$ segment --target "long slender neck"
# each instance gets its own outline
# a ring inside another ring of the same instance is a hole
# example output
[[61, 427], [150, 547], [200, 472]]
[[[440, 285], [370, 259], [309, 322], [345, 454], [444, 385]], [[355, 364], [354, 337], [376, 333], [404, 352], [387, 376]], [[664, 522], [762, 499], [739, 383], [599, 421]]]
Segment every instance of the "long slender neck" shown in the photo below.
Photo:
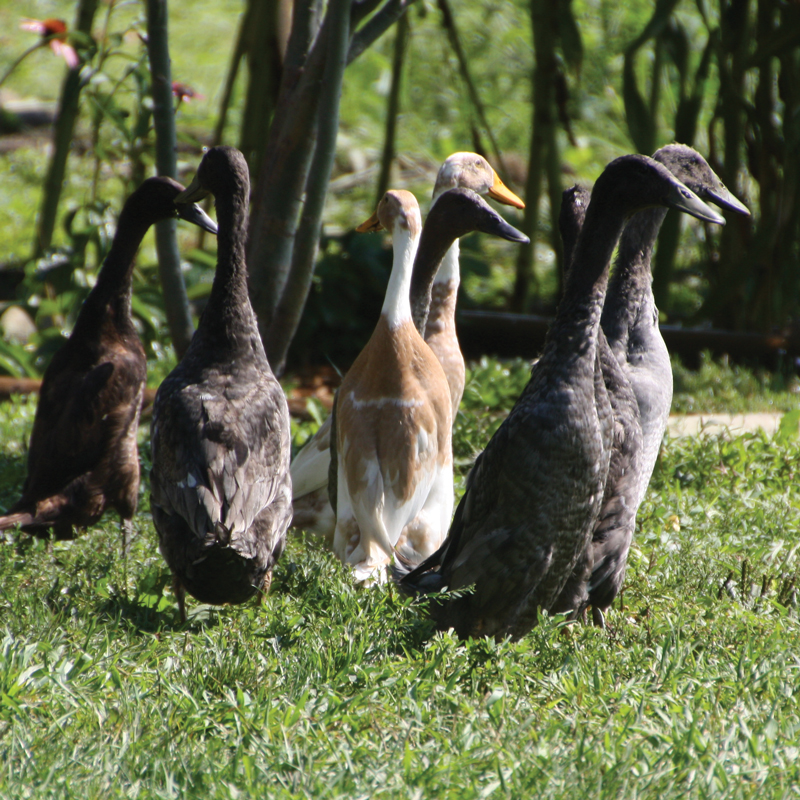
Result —
[[136, 253], [152, 221], [140, 218], [123, 207], [111, 248], [99, 272], [95, 286], [87, 297], [72, 332], [82, 334], [92, 329], [98, 329], [110, 315], [117, 328], [133, 327], [131, 319], [131, 282]]
[[458, 236], [453, 234], [448, 234], [442, 225], [430, 223], [436, 207], [435, 205], [429, 214], [421, 235], [411, 281], [410, 298], [412, 318], [417, 330], [424, 336], [431, 303], [433, 282], [441, 263]]
[[455, 240], [445, 254], [434, 277], [434, 283], [449, 283], [455, 281], [456, 288], [460, 281], [460, 267], [459, 258], [460, 252], [459, 241]]
[[209, 299], [193, 341], [198, 340], [227, 347], [250, 347], [254, 330], [258, 339], [256, 322], [249, 299], [245, 253], [245, 245], [247, 230], [247, 194], [244, 186], [238, 184], [234, 192], [221, 194], [216, 199], [218, 230], [217, 240], [218, 246], [217, 267]]
[[381, 314], [386, 317], [391, 328], [411, 319], [410, 289], [415, 256], [419, 242], [419, 238], [412, 235], [409, 229], [398, 226], [393, 233], [393, 264]]
[[586, 356], [591, 358], [590, 366], [593, 370], [597, 330], [607, 287], [610, 260], [625, 223], [625, 215], [612, 204], [593, 202], [589, 207], [573, 256], [572, 266], [567, 275], [564, 293], [553, 324], [548, 334], [543, 358], [553, 358], [565, 362]]
[[621, 238], [615, 266], [609, 285], [601, 320], [601, 324], [612, 349], [627, 347], [628, 336], [638, 317], [643, 304], [652, 293], [651, 259], [655, 242], [668, 210], [662, 206], [641, 211], [632, 217], [626, 226]]

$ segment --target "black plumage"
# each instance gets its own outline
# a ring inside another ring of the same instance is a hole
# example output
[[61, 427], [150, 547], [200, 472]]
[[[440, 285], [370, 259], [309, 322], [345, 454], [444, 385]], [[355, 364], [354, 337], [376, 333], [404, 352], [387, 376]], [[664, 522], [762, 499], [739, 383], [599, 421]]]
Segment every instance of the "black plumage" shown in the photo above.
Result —
[[182, 620], [185, 620], [184, 591], [209, 604], [242, 603], [270, 584], [272, 568], [284, 549], [286, 529], [291, 518], [290, 441], [289, 415], [285, 396], [268, 363], [248, 296], [245, 254], [249, 177], [245, 160], [233, 147], [214, 147], [206, 153], [186, 197], [192, 200], [210, 192], [215, 198], [218, 221], [218, 265], [209, 300], [185, 357], [160, 386], [155, 402], [151, 433], [152, 442], [151, 505], [161, 551], [171, 571]]
[[[639, 212], [631, 219], [622, 235], [601, 319], [601, 325], [616, 359], [631, 387], [637, 402], [642, 430], [641, 461], [635, 471], [627, 476], [626, 489], [628, 508], [633, 515], [630, 530], [623, 528], [611, 532], [595, 548], [595, 564], [589, 587], [589, 601], [595, 623], [601, 625], [604, 611], [610, 606], [622, 587], [635, 523], [635, 516], [647, 490], [667, 424], [672, 398], [672, 371], [668, 352], [658, 325], [658, 313], [652, 292], [651, 260], [655, 242], [668, 209], [654, 208]], [[687, 145], [674, 144], [661, 148], [653, 157], [703, 200], [740, 213], [750, 213], [725, 187], [701, 155]]]
[[[590, 544], [579, 557], [573, 571], [550, 610], [553, 614], [570, 612], [577, 617], [582, 615], [591, 602], [593, 618], [597, 624], [604, 624], [602, 610], [608, 607], [621, 586], [624, 575], [626, 559], [634, 531], [638, 506], [634, 499], [642, 460], [642, 432], [636, 398], [623, 369], [614, 356], [601, 327], [598, 331], [598, 368], [610, 403], [612, 414], [609, 466], [601, 508], [595, 523]], [[583, 187], [575, 186], [563, 193], [559, 223], [564, 252], [564, 263], [569, 266], [590, 199], [590, 192]]]
[[146, 180], [127, 200], [121, 212], [112, 245], [97, 278], [97, 282], [85, 300], [69, 339], [53, 357], [44, 374], [29, 447], [28, 472], [21, 498], [0, 521], [0, 530], [19, 524], [27, 531], [44, 535], [52, 528], [57, 539], [73, 539], [74, 527], [84, 527], [97, 522], [108, 507], [115, 509], [123, 520], [123, 532], [128, 527], [137, 506], [140, 472], [136, 437], [146, 378], [146, 358], [131, 316], [131, 279], [136, 254], [147, 229], [157, 221], [179, 216], [216, 233], [216, 226], [200, 208], [190, 203], [175, 204], [184, 187], [169, 178], [157, 177]]
[[454, 627], [459, 635], [522, 636], [535, 625], [539, 609], [550, 610], [590, 540], [601, 508], [608, 470], [613, 416], [598, 364], [597, 332], [607, 284], [610, 258], [629, 215], [654, 204], [672, 206], [709, 220], [716, 215], [654, 160], [637, 155], [621, 157], [608, 165], [597, 181], [575, 251], [564, 294], [540, 360], [533, 366], [531, 379], [516, 404], [475, 463], [445, 544], [432, 556], [404, 577], [400, 584], [413, 593], [470, 589], [460, 597], [435, 599], [428, 607], [440, 628]]

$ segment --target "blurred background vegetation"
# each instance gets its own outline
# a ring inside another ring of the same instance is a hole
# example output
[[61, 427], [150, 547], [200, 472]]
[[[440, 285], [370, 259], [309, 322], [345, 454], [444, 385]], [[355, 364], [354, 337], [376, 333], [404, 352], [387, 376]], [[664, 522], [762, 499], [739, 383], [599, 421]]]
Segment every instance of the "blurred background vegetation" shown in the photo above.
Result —
[[[478, 150], [529, 204], [524, 214], [503, 208], [510, 221], [533, 234], [530, 249], [473, 237], [464, 241], [462, 306], [544, 313], [552, 312], [559, 293], [559, 249], [553, 220], [561, 190], [578, 181], [590, 184], [612, 157], [635, 151], [650, 153], [674, 139], [694, 145], [754, 214], [750, 219], [731, 217], [722, 232], [670, 215], [660, 238], [655, 265], [655, 292], [664, 321], [764, 332], [792, 330], [800, 313], [800, 4], [765, 0], [635, 0], [622, 6], [610, 0], [486, 0], [459, 4], [443, 0], [415, 0], [402, 18], [347, 66], [343, 79], [336, 148], [309, 300], [288, 357], [288, 366], [329, 360], [344, 367], [362, 346], [378, 315], [391, 257], [381, 237], [353, 235], [387, 184], [414, 190], [425, 209], [439, 163], [455, 150]], [[145, 3], [104, 0], [93, 9], [89, 35], [78, 33], [77, 13], [87, 0], [32, 0], [23, 7], [27, 17], [65, 19], [81, 59], [79, 104], [51, 239], [42, 243], [40, 211], [51, 157], [52, 126], [67, 68], [45, 45], [34, 50], [5, 76], [38, 35], [21, 29], [21, 5], [0, 0], [0, 312], [5, 336], [0, 341], [0, 373], [38, 376], [70, 327], [108, 246], [121, 201], [155, 166]], [[205, 146], [220, 141], [242, 147], [250, 162], [256, 194], [269, 171], [268, 133], [279, 96], [292, 6], [284, 0], [197, 0], [169, 5], [170, 39], [177, 122], [179, 174], [188, 181]], [[134, 309], [151, 359], [169, 366], [173, 358], [152, 242], [138, 257]], [[213, 274], [215, 242], [179, 227], [184, 276], [194, 315], [200, 312]], [[149, 379], [156, 384], [162, 373], [157, 366]]]

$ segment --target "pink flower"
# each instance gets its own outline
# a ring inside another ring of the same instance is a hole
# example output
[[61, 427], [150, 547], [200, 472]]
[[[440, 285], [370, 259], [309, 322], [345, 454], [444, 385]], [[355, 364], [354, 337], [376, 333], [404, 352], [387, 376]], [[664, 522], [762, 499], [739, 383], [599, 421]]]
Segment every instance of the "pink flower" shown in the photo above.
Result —
[[178, 98], [179, 102], [185, 101], [188, 102], [192, 99], [204, 99], [203, 95], [197, 92], [187, 84], [176, 81], [173, 81], [171, 85], [173, 95]]
[[39, 34], [43, 40], [42, 44], [47, 43], [54, 54], [63, 58], [70, 69], [76, 68], [80, 62], [77, 52], [67, 41], [68, 35], [68, 26], [63, 20], [50, 18], [45, 20], [29, 19], [23, 19], [19, 28]]

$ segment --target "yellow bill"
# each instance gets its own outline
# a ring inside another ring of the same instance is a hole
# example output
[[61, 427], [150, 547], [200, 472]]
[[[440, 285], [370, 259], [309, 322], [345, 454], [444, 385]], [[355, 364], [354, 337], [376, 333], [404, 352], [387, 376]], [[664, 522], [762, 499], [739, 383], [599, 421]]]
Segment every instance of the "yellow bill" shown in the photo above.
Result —
[[499, 202], [521, 209], [525, 208], [525, 203], [513, 192], [504, 185], [497, 173], [493, 169], [494, 177], [494, 182], [488, 191], [488, 195]]
[[379, 220], [377, 210], [371, 217], [355, 229], [358, 232], [376, 232], [384, 229], [383, 226]]

